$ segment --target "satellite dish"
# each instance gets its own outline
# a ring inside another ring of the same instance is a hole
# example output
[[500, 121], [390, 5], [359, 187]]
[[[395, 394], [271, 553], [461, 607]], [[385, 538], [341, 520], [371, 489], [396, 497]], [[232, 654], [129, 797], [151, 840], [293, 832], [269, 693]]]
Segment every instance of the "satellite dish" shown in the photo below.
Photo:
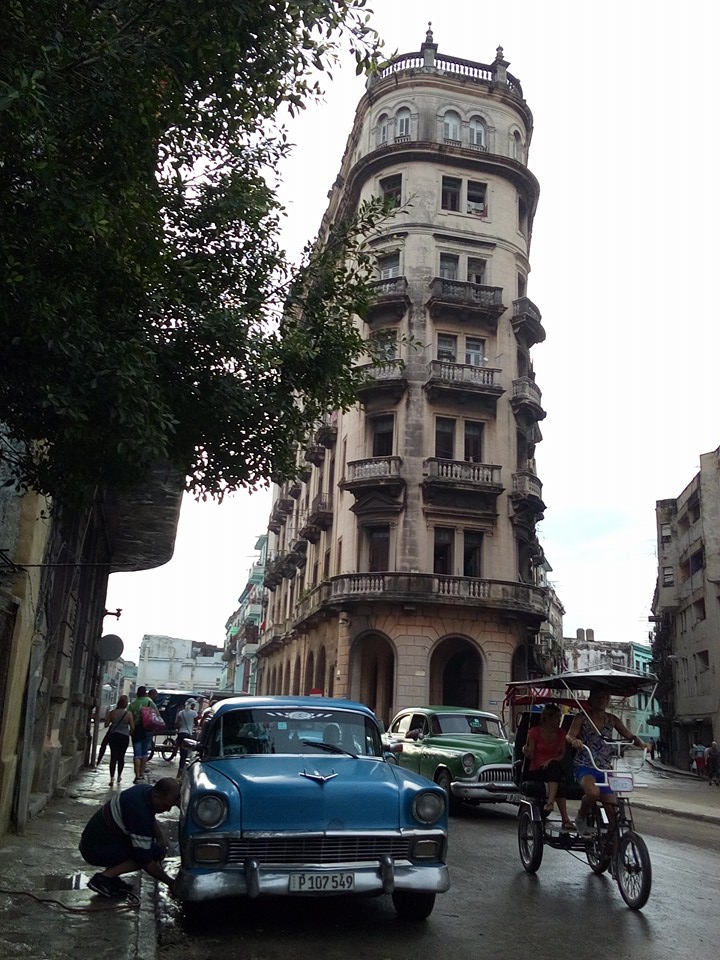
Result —
[[99, 660], [104, 661], [112, 661], [117, 659], [121, 656], [124, 646], [122, 639], [118, 636], [113, 634], [103, 635], [98, 642], [96, 650]]

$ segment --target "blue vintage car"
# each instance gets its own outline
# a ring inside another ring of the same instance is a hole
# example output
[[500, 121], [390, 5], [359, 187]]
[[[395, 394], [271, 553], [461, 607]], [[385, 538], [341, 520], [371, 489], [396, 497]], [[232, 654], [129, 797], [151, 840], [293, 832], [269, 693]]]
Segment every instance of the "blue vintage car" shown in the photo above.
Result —
[[424, 920], [432, 911], [436, 894], [448, 890], [446, 796], [441, 788], [387, 760], [376, 718], [366, 706], [345, 700], [313, 697], [243, 697], [223, 701], [205, 725], [197, 759], [188, 767], [183, 780], [179, 834], [182, 862], [174, 890], [189, 915], [220, 897], [391, 895], [397, 913], [405, 919]]

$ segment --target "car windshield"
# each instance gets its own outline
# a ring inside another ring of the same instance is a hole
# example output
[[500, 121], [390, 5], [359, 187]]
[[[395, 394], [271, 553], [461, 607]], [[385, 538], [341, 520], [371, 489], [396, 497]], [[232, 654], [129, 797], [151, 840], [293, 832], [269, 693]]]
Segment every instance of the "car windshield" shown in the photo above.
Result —
[[498, 738], [504, 739], [504, 732], [498, 719], [491, 717], [486, 717], [462, 713], [455, 714], [440, 714], [437, 718], [440, 728], [440, 734], [477, 734], [488, 735]]
[[285, 754], [329, 753], [343, 755], [378, 757], [382, 755], [382, 747], [377, 726], [371, 719], [360, 713], [327, 709], [315, 709], [284, 707], [231, 710], [215, 717], [208, 730], [204, 752], [205, 757], [219, 758], [231, 756]]

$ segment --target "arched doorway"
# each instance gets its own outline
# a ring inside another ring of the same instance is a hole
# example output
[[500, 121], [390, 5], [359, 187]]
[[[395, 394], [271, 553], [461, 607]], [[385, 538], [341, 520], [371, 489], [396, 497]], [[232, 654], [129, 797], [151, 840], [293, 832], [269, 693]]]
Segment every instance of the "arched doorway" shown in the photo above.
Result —
[[444, 639], [433, 652], [430, 663], [430, 698], [432, 703], [477, 709], [481, 706], [482, 690], [482, 659], [476, 647], [466, 639], [459, 637], [452, 637]]
[[305, 675], [305, 685], [304, 693], [308, 696], [314, 687], [314, 654], [311, 650], [307, 656], [306, 660]]
[[325, 647], [322, 645], [318, 653], [315, 671], [314, 687], [321, 690], [325, 693], [327, 689], [326, 676], [326, 654]]
[[352, 672], [353, 681], [351, 687], [353, 696], [373, 710], [377, 716], [387, 724], [392, 719], [394, 691], [395, 655], [393, 647], [386, 637], [376, 632], [363, 636], [355, 641], [351, 652]]

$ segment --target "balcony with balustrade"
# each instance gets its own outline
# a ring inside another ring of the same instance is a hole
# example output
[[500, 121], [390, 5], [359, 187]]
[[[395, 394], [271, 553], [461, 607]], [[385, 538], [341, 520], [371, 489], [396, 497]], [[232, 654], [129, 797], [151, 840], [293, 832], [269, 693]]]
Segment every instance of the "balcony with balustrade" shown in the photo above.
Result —
[[515, 334], [529, 348], [535, 344], [544, 341], [547, 336], [542, 323], [541, 313], [534, 303], [527, 297], [522, 297], [512, 302], [512, 316], [511, 321]]
[[542, 483], [534, 473], [528, 470], [522, 470], [512, 474], [512, 488], [509, 497], [515, 513], [515, 520], [527, 519], [532, 526], [539, 519], [541, 519], [545, 509], [545, 505], [542, 499]]
[[536, 626], [546, 619], [546, 589], [533, 584], [477, 578], [448, 576], [423, 573], [391, 572], [344, 574], [325, 581], [306, 595], [296, 606], [294, 626], [297, 630], [303, 622], [322, 614], [352, 610], [356, 604], [385, 602], [392, 606], [421, 604], [437, 606], [447, 604], [454, 606], [480, 607], [526, 617], [528, 622]]
[[371, 299], [363, 319], [370, 325], [380, 325], [390, 322], [397, 322], [404, 316], [410, 305], [410, 301], [407, 289], [407, 279], [403, 276], [379, 279], [370, 285], [370, 293]]
[[364, 364], [359, 368], [367, 378], [357, 391], [358, 397], [362, 403], [367, 404], [371, 402], [391, 402], [396, 403], [402, 398], [408, 387], [408, 383], [402, 362], [394, 362], [390, 364]]
[[458, 502], [458, 496], [465, 494], [465, 501], [469, 503], [467, 495], [478, 495], [484, 500], [494, 503], [495, 499], [504, 490], [501, 479], [501, 466], [467, 461], [431, 458], [424, 461], [425, 480], [422, 485], [425, 501], [438, 504], [445, 502], [450, 504]]
[[538, 422], [546, 417], [546, 412], [542, 406], [542, 394], [535, 381], [527, 377], [522, 377], [513, 381], [512, 386], [513, 391], [510, 403], [518, 422], [525, 426]]
[[367, 458], [362, 460], [348, 462], [346, 466], [346, 475], [339, 485], [342, 489], [350, 491], [357, 499], [371, 492], [376, 491], [392, 497], [400, 496], [405, 487], [405, 481], [401, 475], [402, 459], [396, 456]]
[[315, 496], [307, 512], [300, 520], [298, 532], [298, 538], [314, 544], [318, 542], [322, 531], [329, 529], [332, 524], [333, 516], [333, 508], [332, 499], [329, 494], [323, 493]]
[[502, 370], [497, 368], [451, 362], [440, 360], [432, 360], [428, 365], [428, 378], [423, 388], [429, 400], [433, 401], [440, 398], [466, 404], [473, 401], [480, 401], [494, 409], [498, 399], [505, 391], [500, 382]]
[[506, 309], [503, 303], [503, 288], [451, 279], [435, 277], [430, 284], [430, 297], [426, 304], [433, 320], [451, 317], [456, 320], [479, 322], [491, 330], [496, 330], [499, 317]]

